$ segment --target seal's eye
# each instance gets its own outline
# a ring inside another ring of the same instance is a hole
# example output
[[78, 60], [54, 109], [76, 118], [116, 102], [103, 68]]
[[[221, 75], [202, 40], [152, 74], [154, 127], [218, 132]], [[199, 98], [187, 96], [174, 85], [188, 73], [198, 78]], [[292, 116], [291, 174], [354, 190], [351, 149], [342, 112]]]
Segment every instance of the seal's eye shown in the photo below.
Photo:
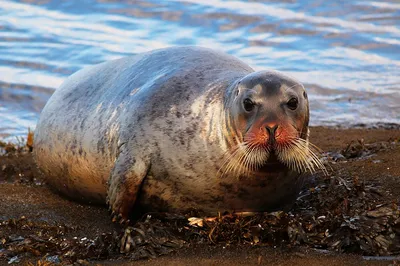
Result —
[[248, 112], [252, 111], [254, 109], [255, 105], [249, 98], [246, 98], [243, 102], [244, 109]]
[[291, 98], [287, 103], [287, 107], [288, 105], [289, 109], [294, 110], [298, 107], [298, 99], [296, 98]]

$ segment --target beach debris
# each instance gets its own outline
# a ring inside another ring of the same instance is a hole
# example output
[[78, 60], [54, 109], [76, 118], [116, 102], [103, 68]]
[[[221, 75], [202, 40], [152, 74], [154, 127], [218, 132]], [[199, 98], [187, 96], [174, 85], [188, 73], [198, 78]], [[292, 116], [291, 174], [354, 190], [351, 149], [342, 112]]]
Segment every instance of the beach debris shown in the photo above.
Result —
[[31, 152], [33, 151], [33, 144], [34, 136], [34, 132], [29, 129], [31, 128], [28, 128], [28, 132], [27, 137], [26, 145], [28, 148], [30, 153]]
[[[124, 230], [123, 235], [120, 241], [119, 248], [120, 253], [127, 254], [130, 258], [135, 260], [139, 259], [154, 258], [158, 256], [167, 254], [180, 248], [186, 243], [186, 241], [176, 236], [178, 232], [173, 232], [177, 229], [165, 220], [164, 222], [158, 219], [155, 219], [148, 215], [143, 222], [138, 222], [133, 226], [129, 226]], [[184, 222], [180, 219], [174, 222]]]
[[8, 262], [8, 264], [19, 263], [20, 261], [19, 256], [13, 256], [15, 257], [10, 258]]
[[[16, 218], [8, 218], [0, 213], [0, 259], [12, 263], [16, 263], [26, 256], [40, 258], [36, 265], [67, 264], [80, 263], [84, 265], [91, 259], [99, 260], [117, 258], [128, 258], [134, 260], [152, 258], [169, 253], [191, 244], [232, 245], [242, 245], [278, 247], [286, 248], [304, 246], [324, 252], [343, 252], [363, 255], [365, 259], [381, 256], [387, 258], [393, 258], [400, 255], [400, 210], [397, 199], [379, 186], [379, 182], [369, 183], [362, 178], [362, 173], [338, 172], [334, 175], [326, 176], [315, 174], [308, 182], [290, 212], [281, 211], [266, 213], [225, 213], [216, 217], [206, 218], [195, 212], [187, 214], [148, 214], [128, 226], [121, 226], [110, 232], [99, 232], [97, 236], [92, 238], [85, 235], [77, 235], [78, 227], [36, 220], [23, 216]], [[2, 174], [19, 175], [14, 181], [23, 180], [31, 185], [36, 183], [35, 178], [25, 178], [34, 166], [32, 161], [27, 160], [19, 166], [7, 160], [17, 155], [20, 163], [27, 151], [15, 147], [14, 152], [4, 155], [0, 170]], [[342, 156], [347, 160], [357, 160], [383, 149], [390, 149], [399, 142], [367, 144], [361, 140], [348, 145], [343, 151]], [[326, 161], [332, 162], [331, 157], [327, 156]]]
[[366, 154], [367, 152], [367, 150], [365, 146], [364, 139], [360, 139], [356, 141], [351, 141], [347, 146], [346, 148], [341, 151], [341, 153], [346, 159], [351, 158], [360, 157]]
[[203, 224], [204, 220], [203, 218], [194, 217], [190, 217], [189, 219], [188, 217], [189, 225], [196, 227], [203, 227], [204, 223]]
[[27, 266], [48, 266], [59, 265], [60, 263], [60, 261], [56, 262], [52, 262], [47, 260], [47, 257], [46, 260], [40, 260], [38, 261], [34, 264], [30, 262], [27, 263]]
[[393, 148], [397, 145], [397, 141], [392, 141], [392, 140], [373, 143], [371, 144], [366, 144], [363, 138], [355, 141], [351, 141], [346, 147], [340, 151], [340, 153], [343, 157], [347, 159], [356, 158], [368, 158], [372, 155], [382, 150], [392, 149]]
[[54, 263], [56, 264], [61, 263], [60, 259], [58, 255], [52, 255], [54, 256], [50, 256], [46, 257], [45, 262], [41, 262], [44, 263], [42, 264], [47, 263], [47, 265], [52, 264], [50, 263]]
[[24, 137], [17, 136], [14, 141], [7, 141], [0, 140], [0, 155], [9, 154], [23, 153], [28, 151], [32, 152], [33, 148], [33, 144], [34, 132], [29, 129], [31, 128], [28, 128], [28, 132], [26, 137], [26, 141]]
[[0, 181], [27, 183], [30, 184], [33, 180], [36, 185], [42, 185], [43, 182], [39, 180], [39, 173], [32, 156], [28, 150], [24, 145], [17, 144], [9, 142], [4, 142], [0, 141]]
[[2, 154], [13, 153], [11, 152], [16, 152], [18, 148], [19, 147], [14, 144], [10, 142], [1, 141], [0, 139], [0, 155]]

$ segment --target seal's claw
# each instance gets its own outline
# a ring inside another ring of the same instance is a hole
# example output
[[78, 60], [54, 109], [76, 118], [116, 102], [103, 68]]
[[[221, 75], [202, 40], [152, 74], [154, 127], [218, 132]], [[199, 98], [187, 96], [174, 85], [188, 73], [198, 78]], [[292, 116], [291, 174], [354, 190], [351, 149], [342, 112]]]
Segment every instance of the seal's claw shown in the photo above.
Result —
[[130, 221], [129, 219], [122, 219], [118, 222], [122, 225], [129, 225]]
[[129, 208], [125, 208], [127, 207], [123, 205], [121, 206], [116, 205], [118, 204], [114, 204], [112, 207], [110, 204], [109, 209], [110, 213], [111, 211], [112, 222], [121, 224], [122, 225], [128, 225], [130, 221], [128, 218], [129, 212]]
[[131, 208], [130, 204], [123, 204], [129, 202], [129, 199], [122, 199], [124, 200], [123, 202], [121, 198], [121, 201], [115, 201], [111, 208], [113, 212], [114, 216], [115, 215], [117, 220], [119, 221], [123, 219], [123, 220], [127, 220]]
[[128, 225], [130, 221], [131, 220], [124, 218], [121, 214], [115, 215], [117, 214], [113, 214], [112, 217], [112, 222], [115, 223], [119, 223], [121, 225]]

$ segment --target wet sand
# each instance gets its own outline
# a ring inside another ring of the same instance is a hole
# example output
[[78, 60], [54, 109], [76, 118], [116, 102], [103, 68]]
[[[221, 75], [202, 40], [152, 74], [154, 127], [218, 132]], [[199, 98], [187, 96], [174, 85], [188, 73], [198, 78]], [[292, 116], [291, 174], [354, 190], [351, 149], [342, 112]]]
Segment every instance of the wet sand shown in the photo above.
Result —
[[[26, 153], [11, 153], [0, 156], [0, 225], [0, 265], [7, 265], [12, 253], [7, 251], [11, 246], [15, 249], [17, 245], [8, 245], [12, 241], [20, 243], [40, 237], [61, 237], [65, 239], [93, 239], [102, 234], [121, 231], [121, 226], [111, 223], [109, 213], [105, 207], [85, 205], [68, 200], [52, 192], [43, 182], [35, 167], [30, 152]], [[356, 178], [368, 184], [378, 185], [385, 193], [388, 203], [399, 204], [400, 194], [400, 129], [341, 129], [314, 127], [311, 131], [311, 141], [333, 157], [346, 156], [337, 160], [329, 160], [334, 174], [343, 178]], [[104, 265], [190, 265], [194, 263], [198, 265], [313, 265], [361, 265], [365, 264], [380, 265], [390, 265], [393, 260], [364, 260], [360, 254], [342, 254], [332, 251], [319, 251], [301, 244], [293, 246], [279, 247], [264, 245], [211, 243], [204, 240], [204, 243], [187, 243], [182, 248], [160, 257], [132, 262], [122, 255], [115, 254], [98, 259], [82, 260], [81, 263], [89, 263]], [[28, 243], [24, 243], [25, 250], [16, 253], [20, 264], [30, 262], [35, 263], [47, 255], [63, 255], [63, 250], [48, 246], [47, 242], [42, 245], [36, 244], [30, 251]], [[399, 236], [398, 232], [393, 235], [398, 240]]]

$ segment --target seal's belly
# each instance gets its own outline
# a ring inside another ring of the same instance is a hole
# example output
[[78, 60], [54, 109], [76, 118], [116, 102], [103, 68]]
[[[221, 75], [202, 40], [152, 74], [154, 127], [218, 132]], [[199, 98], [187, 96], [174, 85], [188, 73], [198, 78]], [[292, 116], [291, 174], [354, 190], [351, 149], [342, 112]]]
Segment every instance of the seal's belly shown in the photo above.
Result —
[[157, 179], [150, 175], [144, 182], [138, 204], [147, 209], [162, 211], [182, 211], [195, 209], [210, 215], [215, 215], [226, 211], [230, 212], [234, 211], [238, 212], [251, 211], [257, 212], [264, 211], [271, 211], [284, 208], [291, 205], [295, 201], [304, 179], [298, 173], [292, 172], [272, 172], [267, 173], [263, 176], [253, 177], [220, 177], [216, 175], [213, 177], [200, 177], [196, 180], [210, 180], [206, 183], [188, 184], [187, 180], [182, 179], [178, 177], [169, 176], [168, 179]]

